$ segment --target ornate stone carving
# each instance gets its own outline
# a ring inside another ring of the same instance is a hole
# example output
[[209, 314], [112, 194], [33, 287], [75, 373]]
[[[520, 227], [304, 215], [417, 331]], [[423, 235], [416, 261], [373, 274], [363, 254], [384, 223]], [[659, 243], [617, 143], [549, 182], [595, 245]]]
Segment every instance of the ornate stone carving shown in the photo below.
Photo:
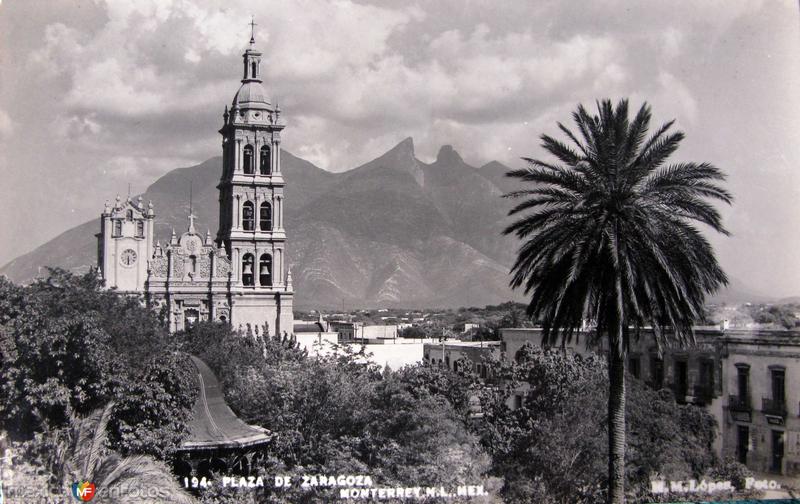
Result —
[[184, 261], [181, 253], [176, 255], [173, 262], [173, 277], [178, 278], [183, 278], [185, 273]]
[[205, 254], [197, 258], [197, 278], [209, 278], [211, 273], [211, 266], [210, 255]]
[[217, 262], [217, 277], [227, 277], [231, 269], [231, 264], [229, 259], [224, 257], [218, 257]]
[[152, 272], [152, 276], [159, 278], [166, 278], [168, 271], [168, 261], [167, 257], [162, 256], [158, 256], [153, 258], [150, 262], [150, 268]]

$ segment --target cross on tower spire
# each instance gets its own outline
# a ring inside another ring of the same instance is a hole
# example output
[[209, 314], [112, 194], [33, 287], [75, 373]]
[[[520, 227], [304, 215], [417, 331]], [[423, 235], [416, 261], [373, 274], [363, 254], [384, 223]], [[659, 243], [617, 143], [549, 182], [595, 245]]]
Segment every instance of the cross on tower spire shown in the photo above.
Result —
[[194, 219], [197, 217], [193, 214], [192, 197], [192, 190], [193, 182], [191, 179], [190, 182], [189, 207], [189, 213], [188, 217], [189, 221], [189, 227], [188, 229], [189, 233], [195, 233]]
[[254, 28], [257, 24], [254, 21], [254, 16], [251, 15], [251, 21], [249, 24], [251, 27], [251, 34], [250, 45], [255, 44], [254, 33]]

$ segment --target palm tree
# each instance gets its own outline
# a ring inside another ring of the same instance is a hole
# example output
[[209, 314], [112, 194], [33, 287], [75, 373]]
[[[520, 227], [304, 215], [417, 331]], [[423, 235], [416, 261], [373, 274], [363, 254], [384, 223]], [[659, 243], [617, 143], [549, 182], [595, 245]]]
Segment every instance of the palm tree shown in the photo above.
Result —
[[609, 400], [608, 404], [609, 478], [608, 503], [624, 503], [625, 401], [625, 358], [630, 338], [646, 325], [651, 325], [659, 350], [667, 343], [685, 344], [694, 341], [692, 323], [702, 316], [705, 296], [728, 282], [710, 246], [697, 227], [700, 223], [727, 235], [718, 212], [709, 204], [708, 199], [732, 203], [732, 196], [718, 184], [726, 178], [721, 171], [707, 163], [666, 163], [685, 135], [670, 130], [674, 121], [666, 123], [648, 137], [651, 112], [646, 103], [629, 122], [627, 100], [622, 100], [614, 107], [609, 99], [597, 104], [598, 115], [592, 117], [581, 104], [573, 114], [578, 135], [559, 122], [558, 127], [569, 140], [564, 142], [542, 134], [542, 147], [556, 159], [553, 163], [524, 157], [529, 167], [506, 174], [533, 185], [505, 196], [523, 200], [508, 213], [520, 217], [503, 231], [524, 240], [511, 271], [513, 288], [523, 287], [530, 300], [526, 312], [543, 323], [545, 343], [568, 342], [586, 317], [596, 323], [595, 336], [605, 337], [608, 345]]
[[107, 435], [107, 428], [113, 406], [109, 403], [104, 409], [95, 411], [85, 418], [71, 415], [69, 427], [51, 435], [55, 435], [49, 470], [61, 481], [60, 488], [68, 488], [73, 482], [87, 480], [95, 484], [98, 492], [103, 492], [102, 502], [111, 503], [138, 503], [157, 502], [175, 504], [190, 504], [197, 501], [182, 489], [168, 468], [162, 463], [148, 456], [137, 455], [124, 457], [105, 447]]

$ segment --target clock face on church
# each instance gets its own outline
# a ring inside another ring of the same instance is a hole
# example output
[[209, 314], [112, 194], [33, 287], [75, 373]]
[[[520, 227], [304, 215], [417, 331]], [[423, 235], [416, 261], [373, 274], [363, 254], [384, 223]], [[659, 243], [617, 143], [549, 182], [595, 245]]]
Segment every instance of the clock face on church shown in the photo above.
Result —
[[120, 256], [120, 261], [123, 266], [132, 266], [136, 262], [137, 256], [136, 252], [131, 249], [125, 249]]

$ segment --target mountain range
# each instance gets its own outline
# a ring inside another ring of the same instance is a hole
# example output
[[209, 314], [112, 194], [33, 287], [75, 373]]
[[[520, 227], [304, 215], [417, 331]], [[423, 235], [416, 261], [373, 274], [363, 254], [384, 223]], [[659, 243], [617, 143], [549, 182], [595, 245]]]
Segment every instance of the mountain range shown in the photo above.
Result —
[[[496, 161], [479, 168], [468, 165], [451, 146], [442, 146], [434, 163], [425, 163], [416, 158], [412, 138], [407, 138], [383, 155], [357, 168], [341, 173], [328, 172], [285, 151], [280, 154], [285, 186], [287, 250], [299, 307], [374, 307], [379, 306], [436, 307], [479, 306], [520, 298], [508, 288], [508, 272], [516, 247], [514, 239], [501, 235], [510, 203], [500, 196], [511, 188], [504, 175], [508, 168]], [[198, 230], [210, 229], [214, 236], [218, 223], [218, 183], [221, 172], [221, 157], [215, 157], [193, 167], [175, 169], [160, 178], [141, 195], [145, 201], [152, 200], [156, 211], [156, 240], [167, 241], [173, 228], [180, 234], [188, 225], [190, 183], [193, 188], [193, 206]], [[36, 277], [42, 266], [58, 266], [81, 272], [96, 264], [96, 233], [100, 230], [97, 218], [66, 231], [45, 244], [5, 265], [0, 272], [16, 282], [27, 282]]]
[[[281, 160], [285, 181], [285, 226], [287, 233], [287, 255], [291, 264], [296, 296], [295, 305], [301, 308], [382, 307], [445, 307], [476, 306], [523, 299], [521, 293], [510, 291], [508, 272], [518, 246], [517, 238], [502, 236], [511, 202], [500, 196], [515, 188], [515, 182], [504, 175], [510, 168], [496, 161], [477, 168], [466, 163], [451, 146], [442, 146], [434, 162], [426, 164], [415, 157], [413, 140], [409, 137], [378, 158], [348, 171], [333, 174], [283, 150]], [[193, 188], [193, 205], [198, 231], [208, 229], [215, 235], [218, 224], [218, 183], [221, 172], [221, 157], [215, 157], [195, 166], [176, 169], [159, 178], [141, 195], [145, 201], [152, 199], [156, 213], [156, 239], [166, 243], [173, 229], [181, 233], [188, 225], [190, 183]], [[94, 219], [69, 230], [4, 266], [0, 271], [14, 281], [27, 282], [38, 276], [41, 266], [58, 266], [81, 272], [96, 264], [96, 238], [100, 219]], [[732, 282], [732, 287], [717, 294], [711, 301], [735, 303], [755, 298], [741, 282]]]

